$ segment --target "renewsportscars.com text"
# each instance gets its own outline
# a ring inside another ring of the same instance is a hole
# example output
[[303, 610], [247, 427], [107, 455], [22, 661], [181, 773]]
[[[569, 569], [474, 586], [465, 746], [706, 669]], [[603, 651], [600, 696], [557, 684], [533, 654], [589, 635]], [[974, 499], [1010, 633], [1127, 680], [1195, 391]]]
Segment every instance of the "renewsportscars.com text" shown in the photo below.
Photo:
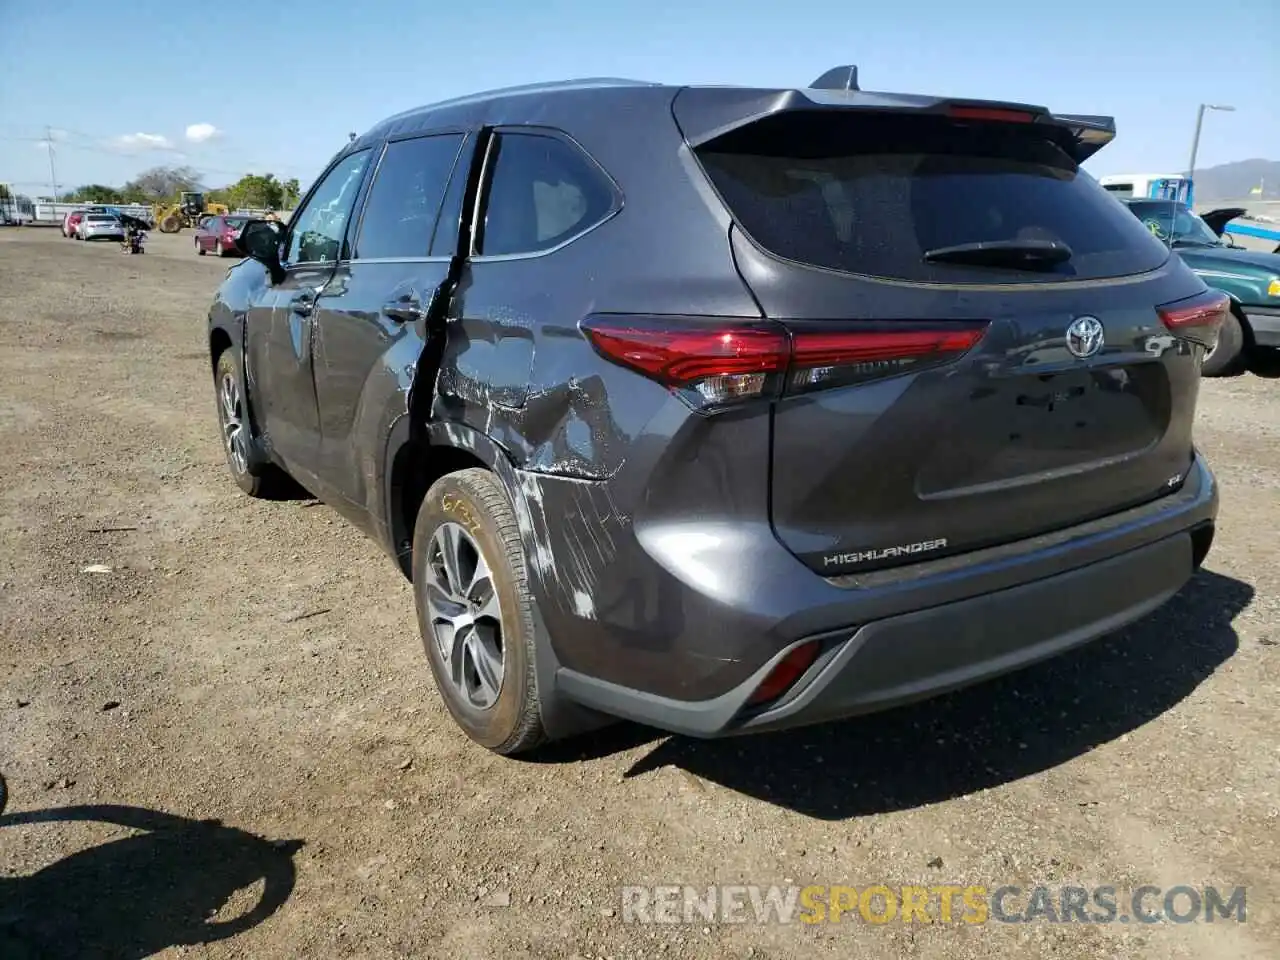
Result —
[[1115, 886], [923, 885], [892, 886], [877, 884], [861, 887], [842, 885], [714, 885], [702, 887], [687, 885], [626, 886], [621, 889], [621, 919], [627, 923], [804, 923], [809, 924], [859, 922], [874, 924], [905, 923], [1081, 923], [1086, 924], [1246, 922], [1246, 888], [1181, 885], [1165, 888], [1147, 885], [1124, 890]]

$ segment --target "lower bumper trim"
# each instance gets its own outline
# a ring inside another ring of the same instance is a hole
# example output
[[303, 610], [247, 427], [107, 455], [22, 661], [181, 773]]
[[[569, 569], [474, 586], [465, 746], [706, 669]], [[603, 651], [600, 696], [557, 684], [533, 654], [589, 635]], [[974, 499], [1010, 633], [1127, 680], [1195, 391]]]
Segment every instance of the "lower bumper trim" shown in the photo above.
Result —
[[743, 684], [713, 700], [688, 702], [654, 696], [560, 669], [556, 686], [572, 699], [600, 711], [691, 736], [710, 737], [808, 725], [880, 710], [933, 696], [1024, 667], [1113, 632], [1153, 611], [1176, 593], [1191, 576], [1198, 558], [1192, 532], [1187, 530], [1131, 551], [1039, 580], [850, 628], [844, 636], [780, 702], [755, 715], [742, 713], [751, 692], [793, 645], [783, 650]]

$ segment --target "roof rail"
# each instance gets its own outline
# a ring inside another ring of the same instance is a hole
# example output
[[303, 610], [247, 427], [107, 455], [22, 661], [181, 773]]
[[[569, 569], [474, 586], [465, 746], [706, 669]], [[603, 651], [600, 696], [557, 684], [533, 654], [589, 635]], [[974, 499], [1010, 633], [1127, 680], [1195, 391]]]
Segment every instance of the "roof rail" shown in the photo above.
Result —
[[382, 121], [378, 126], [431, 110], [468, 104], [503, 97], [599, 88], [659, 86], [656, 82], [635, 79], [608, 77], [591, 77], [539, 82], [486, 90], [421, 105], [405, 110]]
[[809, 89], [855, 91], [859, 91], [858, 78], [858, 70], [856, 65], [845, 65], [835, 67], [827, 71], [809, 85]]

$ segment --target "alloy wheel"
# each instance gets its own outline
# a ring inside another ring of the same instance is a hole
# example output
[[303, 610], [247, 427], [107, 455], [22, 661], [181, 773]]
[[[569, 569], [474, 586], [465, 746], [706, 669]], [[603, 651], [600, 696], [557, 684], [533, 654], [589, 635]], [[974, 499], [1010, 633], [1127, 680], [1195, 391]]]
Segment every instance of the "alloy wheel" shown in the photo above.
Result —
[[247, 438], [240, 392], [236, 377], [229, 372], [223, 375], [219, 388], [220, 408], [225, 444], [234, 469], [239, 474], [244, 474], [248, 468], [248, 459]]
[[492, 573], [475, 539], [460, 524], [445, 522], [435, 533], [430, 543], [426, 566], [426, 597], [433, 637], [450, 683], [465, 702], [481, 710], [491, 708], [499, 698], [504, 676], [504, 652], [500, 602]]

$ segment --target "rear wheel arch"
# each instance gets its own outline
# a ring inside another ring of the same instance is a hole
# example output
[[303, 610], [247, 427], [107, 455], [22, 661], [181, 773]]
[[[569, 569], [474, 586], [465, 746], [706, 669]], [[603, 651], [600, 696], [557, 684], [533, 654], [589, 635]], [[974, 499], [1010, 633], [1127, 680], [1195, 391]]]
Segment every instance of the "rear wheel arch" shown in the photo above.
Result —
[[394, 425], [387, 440], [384, 501], [386, 507], [388, 536], [393, 547], [397, 565], [406, 578], [412, 579], [412, 542], [417, 515], [428, 490], [440, 477], [468, 468], [480, 468], [495, 473], [510, 497], [514, 495], [514, 473], [506, 453], [493, 440], [474, 428], [459, 423], [435, 422], [418, 431], [411, 429], [412, 419], [405, 415]]
[[[216, 383], [219, 358], [227, 350], [240, 349], [237, 344], [238, 330], [235, 334], [222, 325], [212, 326], [209, 335], [211, 371]], [[249, 376], [246, 366], [246, 359], [242, 352], [237, 358], [242, 382], [241, 387], [248, 420], [254, 437], [261, 438], [261, 426], [257, 421], [255, 402], [250, 390]]]
[[216, 373], [218, 361], [222, 353], [233, 346], [233, 341], [229, 333], [223, 327], [215, 327], [210, 330], [209, 338], [211, 370]]

